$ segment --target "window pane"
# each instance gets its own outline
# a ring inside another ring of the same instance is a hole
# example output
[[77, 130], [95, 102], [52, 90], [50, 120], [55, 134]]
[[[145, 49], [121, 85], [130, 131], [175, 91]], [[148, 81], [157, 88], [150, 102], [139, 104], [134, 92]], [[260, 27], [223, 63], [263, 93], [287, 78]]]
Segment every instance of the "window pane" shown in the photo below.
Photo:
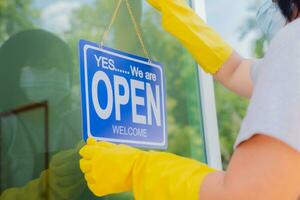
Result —
[[[59, 199], [63, 197], [67, 199], [97, 199], [88, 190], [78, 165], [79, 161], [78, 149], [82, 146], [81, 135], [81, 112], [78, 52], [77, 44], [80, 38], [100, 43], [103, 34], [108, 25], [116, 5], [117, 0], [90, 0], [72, 1], [28, 0], [19, 5], [17, 0], [13, 0], [8, 3], [0, 4], [0, 12], [9, 13], [0, 16], [0, 114], [0, 134], [1, 150], [0, 165], [1, 177], [0, 184], [2, 195], [26, 195], [30, 200], [39, 194], [41, 199]], [[151, 58], [162, 63], [165, 70], [166, 78], [168, 134], [169, 144], [167, 151], [206, 162], [205, 153], [197, 71], [197, 66], [188, 52], [171, 36], [163, 31], [160, 24], [160, 15], [144, 1], [136, 0], [130, 0], [131, 5], [136, 21], [140, 25], [146, 47], [150, 53]], [[144, 54], [124, 3], [103, 45], [142, 56]], [[132, 195], [128, 193], [109, 196], [101, 199], [132, 199]]]
[[[225, 40], [230, 43], [238, 53], [245, 57], [261, 56], [264, 45], [265, 38], [261, 33], [256, 25], [256, 12], [259, 1], [255, 0], [244, 1], [226, 0], [210, 0], [206, 2], [206, 10], [208, 23], [219, 33], [220, 33]], [[240, 97], [229, 91], [220, 84], [216, 82], [215, 85], [216, 99], [216, 103], [220, 136], [221, 149], [223, 165], [225, 169], [233, 152], [233, 146], [240, 127], [241, 122], [246, 112], [248, 100]]]

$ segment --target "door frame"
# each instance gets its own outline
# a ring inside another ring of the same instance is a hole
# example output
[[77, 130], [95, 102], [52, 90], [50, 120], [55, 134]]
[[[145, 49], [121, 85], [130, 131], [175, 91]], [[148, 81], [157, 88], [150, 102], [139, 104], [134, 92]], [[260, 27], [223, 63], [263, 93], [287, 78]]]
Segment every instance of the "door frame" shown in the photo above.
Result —
[[[216, 169], [222, 170], [222, 165], [220, 145], [219, 136], [216, 107], [215, 101], [214, 84], [212, 76], [204, 72], [201, 67], [198, 66], [198, 78], [200, 98], [202, 114], [203, 118], [204, 138], [206, 152], [206, 156], [208, 165]], [[205, 22], [207, 21], [206, 16], [205, 0], [192, 0], [192, 7], [195, 11]]]

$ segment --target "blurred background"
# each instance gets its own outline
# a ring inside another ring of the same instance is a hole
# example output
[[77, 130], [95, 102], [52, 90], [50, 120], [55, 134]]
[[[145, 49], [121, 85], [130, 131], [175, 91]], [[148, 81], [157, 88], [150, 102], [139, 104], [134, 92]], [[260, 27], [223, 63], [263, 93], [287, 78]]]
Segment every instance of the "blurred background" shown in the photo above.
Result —
[[[13, 187], [26, 186], [30, 181], [42, 179], [41, 173], [51, 168], [51, 163], [56, 163], [57, 155], [65, 155], [65, 151], [76, 147], [81, 140], [80, 85], [79, 75], [78, 44], [79, 38], [95, 42], [100, 42], [102, 35], [108, 24], [118, 0], [0, 0], [0, 114], [0, 121], [1, 155], [0, 159], [1, 181], [1, 192]], [[188, 52], [170, 35], [162, 30], [160, 23], [160, 15], [143, 0], [129, 0], [136, 19], [140, 25], [147, 48], [150, 52], [151, 58], [163, 64], [166, 76], [167, 102], [167, 111], [169, 146], [167, 151], [206, 162], [198, 78], [196, 63]], [[246, 57], [259, 57], [263, 55], [267, 39], [256, 27], [256, 12], [259, 0], [238, 1], [234, 0], [206, 0], [206, 11], [208, 23], [218, 32], [241, 54]], [[245, 114], [248, 100], [237, 96], [215, 82], [215, 88], [218, 124], [221, 146], [222, 161], [225, 170], [233, 151], [233, 147], [242, 119]], [[142, 56], [145, 56], [139, 43], [127, 10], [125, 4], [122, 4], [120, 11], [104, 45]], [[15, 163], [16, 158], [20, 158], [20, 151], [24, 156], [28, 151], [28, 158], [40, 168], [32, 167], [28, 163], [28, 169], [23, 171], [29, 176], [21, 180], [7, 176], [25, 163]], [[104, 199], [130, 199], [131, 193], [107, 197]], [[64, 196], [64, 187], [60, 186], [57, 192]], [[38, 108], [47, 109], [46, 114], [37, 112]], [[35, 74], [42, 80], [35, 81]], [[78, 194], [78, 199], [82, 199], [82, 194]], [[36, 146], [29, 151], [28, 147]], [[84, 194], [90, 198], [92, 194]], [[49, 96], [40, 92], [45, 91]], [[53, 196], [52, 199], [60, 199]], [[46, 81], [49, 76], [51, 80]], [[67, 157], [64, 161], [71, 158]]]

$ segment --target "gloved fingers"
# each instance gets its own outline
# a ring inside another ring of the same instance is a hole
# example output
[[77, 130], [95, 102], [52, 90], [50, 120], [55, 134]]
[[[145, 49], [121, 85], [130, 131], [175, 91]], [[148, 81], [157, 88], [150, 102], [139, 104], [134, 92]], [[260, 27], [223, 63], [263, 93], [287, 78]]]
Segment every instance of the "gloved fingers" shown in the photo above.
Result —
[[50, 189], [51, 193], [50, 194], [52, 198], [49, 199], [64, 199], [62, 200], [76, 199], [81, 195], [84, 190], [85, 186], [84, 188], [85, 183], [83, 179], [82, 180], [73, 182], [73, 184], [64, 186], [62, 186], [58, 184], [50, 184]]
[[87, 140], [87, 144], [90, 145], [92, 145], [97, 144], [97, 140], [91, 137], [90, 136]]
[[68, 162], [67, 160], [65, 164], [57, 166], [50, 166], [50, 171], [57, 176], [64, 176], [76, 174], [81, 174], [80, 170], [79, 161], [79, 157], [78, 159], [74, 159], [74, 161]]
[[100, 147], [107, 148], [114, 148], [118, 146], [116, 144], [104, 141], [101, 141], [96, 144]]
[[60, 200], [63, 198], [59, 197], [62, 195], [59, 194], [57, 189], [59, 188], [53, 188], [50, 186], [49, 192], [50, 190], [49, 195], [49, 199], [48, 197], [49, 200], [60, 199]]
[[61, 187], [67, 187], [71, 186], [80, 181], [83, 182], [84, 182], [84, 178], [82, 174], [75, 174], [77, 175], [70, 176], [58, 177], [57, 180], [57, 185]]
[[96, 150], [95, 146], [91, 146], [85, 145], [86, 146], [82, 147], [80, 151], [79, 150], [79, 154], [83, 157], [83, 159], [89, 160], [92, 159], [95, 153], [95, 148]]
[[85, 142], [82, 140], [79, 142], [78, 143], [75, 149], [76, 149], [76, 153], [77, 152], [85, 145]]
[[51, 160], [49, 169], [54, 173], [57, 175], [61, 175], [62, 176], [75, 173], [80, 173], [79, 164], [80, 157], [78, 153], [74, 151], [72, 155], [73, 156], [66, 157], [64, 160], [60, 161], [53, 159]]
[[85, 187], [84, 187], [86, 183], [85, 182], [84, 180], [80, 180], [82, 181], [77, 181], [75, 184], [71, 185], [70, 186], [66, 188], [66, 192], [65, 193], [67, 198], [63, 198], [66, 200], [70, 200], [70, 199], [74, 200], [79, 198], [78, 197], [84, 192]]
[[49, 173], [49, 181], [50, 185], [60, 187], [67, 187], [71, 185], [73, 185], [79, 181], [84, 181], [84, 179], [82, 173], [75, 174], [62, 176], [52, 175], [54, 174]]
[[114, 147], [117, 145], [109, 142], [103, 141], [98, 141], [93, 138], [88, 138], [87, 143], [89, 145], [96, 145], [102, 147], [106, 147], [111, 148], [109, 147]]
[[95, 184], [96, 182], [96, 181], [93, 177], [91, 173], [87, 173], [84, 175], [86, 182], [87, 180], [87, 183], [91, 184]]
[[111, 151], [109, 148], [98, 145], [85, 145], [80, 151], [79, 153], [82, 157], [83, 161], [84, 160], [90, 161], [95, 158], [96, 159], [101, 159], [102, 157], [109, 156], [109, 154]]
[[94, 194], [99, 197], [106, 195], [108, 194], [106, 193], [104, 193], [103, 190], [99, 189], [99, 186], [95, 184], [92, 184], [88, 183], [88, 185], [87, 183], [88, 187], [93, 193]]
[[83, 173], [86, 173], [91, 172], [92, 168], [92, 165], [90, 161], [88, 160], [80, 159], [80, 168]]
[[75, 150], [74, 149], [70, 149], [68, 150], [62, 151], [58, 153], [53, 156], [50, 162], [50, 165], [55, 166], [63, 164], [68, 160], [73, 157], [77, 156], [77, 154]]
[[89, 189], [97, 196], [99, 196], [99, 197], [111, 194], [119, 193], [124, 192], [128, 192], [132, 189], [128, 188], [124, 188], [123, 186], [119, 186], [118, 184], [112, 184], [114, 185], [108, 184], [105, 183], [107, 182], [97, 182], [97, 184], [91, 184], [89, 183], [87, 184]]

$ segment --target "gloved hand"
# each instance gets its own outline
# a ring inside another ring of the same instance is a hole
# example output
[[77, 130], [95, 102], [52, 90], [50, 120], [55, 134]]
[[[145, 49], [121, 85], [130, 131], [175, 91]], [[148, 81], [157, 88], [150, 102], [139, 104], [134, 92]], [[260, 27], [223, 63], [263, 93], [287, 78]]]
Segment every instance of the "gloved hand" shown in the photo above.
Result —
[[226, 62], [234, 50], [211, 28], [189, 7], [186, 5], [184, 0], [147, 0], [151, 5], [161, 12], [162, 16], [162, 25], [166, 31], [178, 38], [181, 42], [189, 51], [191, 53], [198, 63], [205, 71], [213, 74], [217, 72], [220, 67]]
[[3, 200], [21, 200], [25, 199], [36, 200], [42, 200], [47, 198], [45, 198], [46, 196], [44, 192], [43, 194], [43, 183], [41, 183], [45, 180], [42, 178], [37, 178], [39, 179], [35, 179], [29, 182], [24, 186], [22, 187], [16, 187], [7, 189], [3, 191], [0, 195], [0, 199]]
[[186, 199], [193, 200], [198, 200], [199, 191], [204, 178], [210, 173], [216, 170], [210, 168], [206, 165], [193, 160], [177, 156], [173, 154], [153, 151], [146, 152], [124, 145], [118, 145], [106, 142], [97, 142], [93, 139], [89, 138], [86, 145], [80, 151], [80, 155], [83, 157], [80, 161], [80, 167], [85, 176], [88, 186], [95, 195], [102, 196], [114, 193], [133, 191], [136, 200], [151, 200], [155, 199], [164, 200]]
[[82, 174], [79, 167], [79, 157], [78, 152], [80, 148], [84, 145], [83, 141], [78, 144], [76, 148], [60, 152], [53, 156], [49, 168], [41, 173], [40, 177], [29, 182], [22, 187], [9, 188], [2, 193], [0, 197], [1, 200], [23, 200], [21, 199], [40, 200], [46, 199], [53, 200], [70, 200], [68, 199], [76, 200], [82, 193], [86, 185]]
[[48, 175], [50, 192], [50, 199], [63, 199], [67, 200], [71, 199], [75, 200], [81, 195], [85, 187], [85, 183], [84, 178], [80, 170], [78, 162], [80, 158], [78, 154], [79, 149], [85, 144], [82, 140], [75, 148], [63, 151], [58, 153], [52, 157], [48, 171]]

